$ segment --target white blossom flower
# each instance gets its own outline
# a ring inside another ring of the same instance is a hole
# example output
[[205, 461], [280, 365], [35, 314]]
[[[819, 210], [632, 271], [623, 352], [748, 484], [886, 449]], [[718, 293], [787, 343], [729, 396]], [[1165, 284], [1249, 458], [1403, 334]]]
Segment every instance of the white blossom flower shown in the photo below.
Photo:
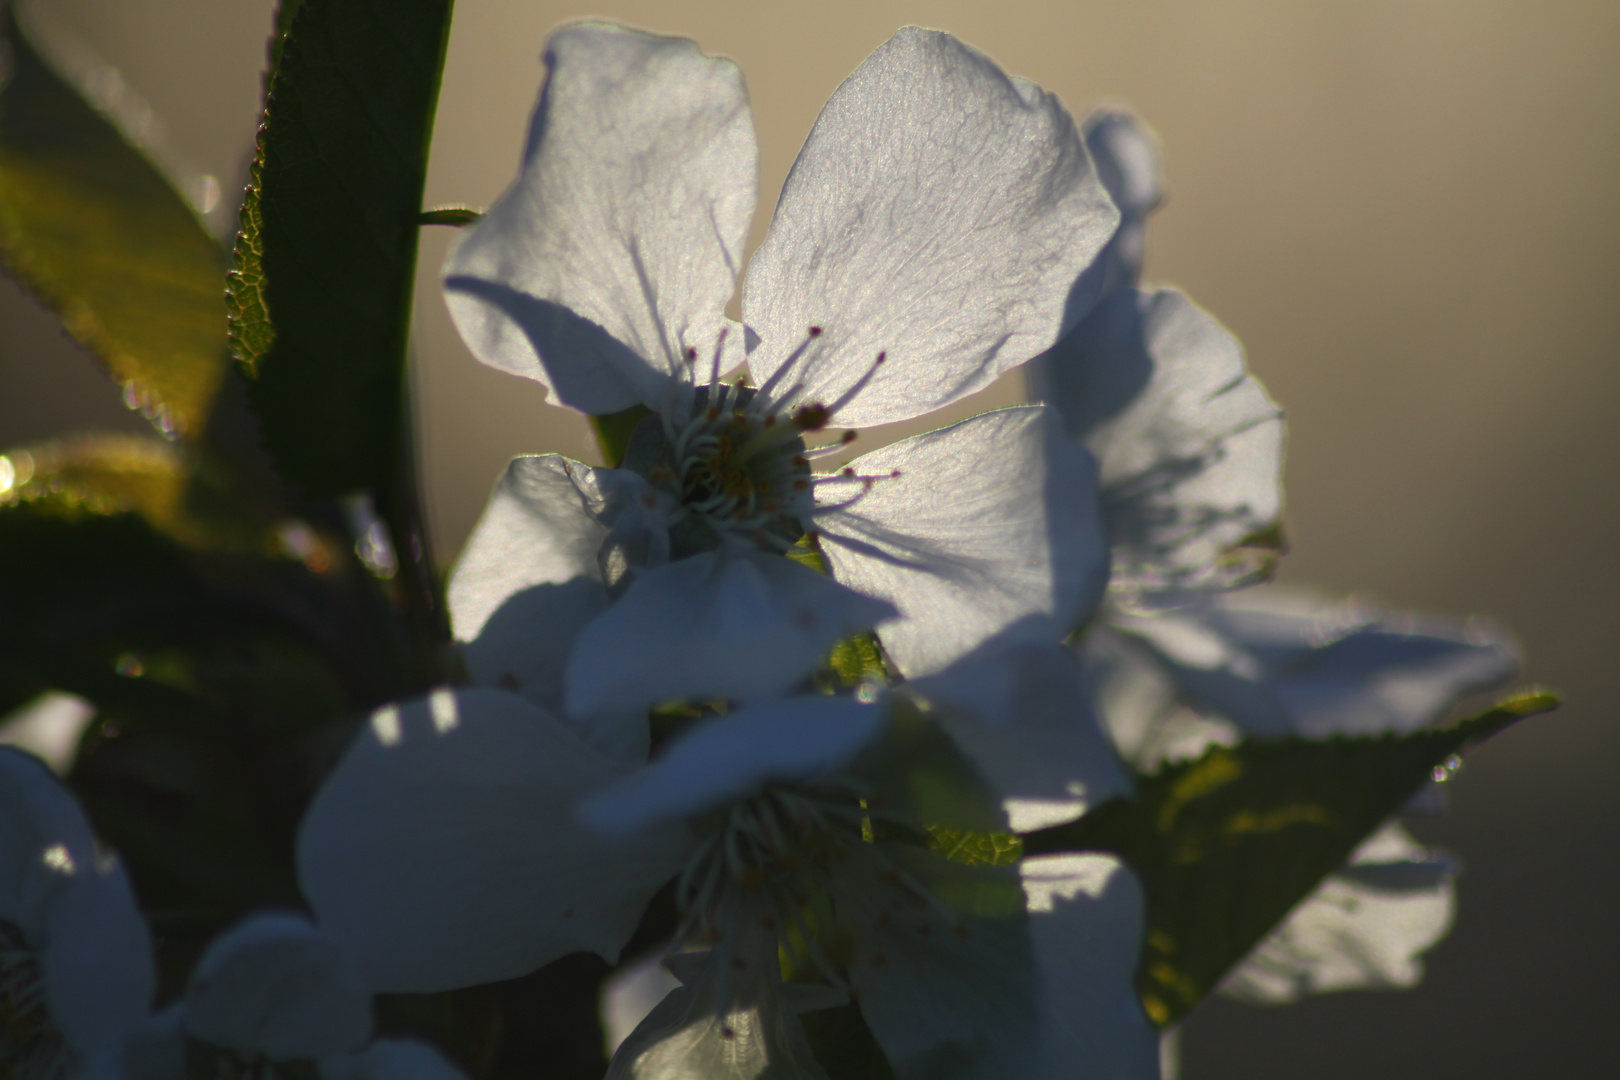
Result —
[[[579, 722], [618, 707], [608, 666], [584, 639], [563, 680], [564, 649], [534, 647], [569, 640], [622, 591], [689, 590], [647, 601], [648, 608], [683, 610], [695, 580], [632, 572], [719, 549], [728, 561], [751, 555], [760, 609], [795, 623], [808, 608], [786, 596], [797, 571], [757, 569], [808, 531], [817, 533], [832, 578], [894, 605], [900, 617], [879, 630], [889, 654], [906, 674], [929, 674], [1018, 622], [1053, 638], [1079, 623], [1100, 591], [1104, 566], [1087, 455], [1062, 441], [1042, 408], [1004, 409], [876, 451], [835, 472], [814, 473], [807, 434], [910, 419], [966, 396], [1050, 345], [1090, 302], [1083, 276], [1118, 222], [1068, 114], [1056, 100], [945, 33], [900, 30], [835, 91], [800, 153], [743, 288], [744, 329], [726, 320], [756, 199], [756, 145], [739, 71], [686, 42], [593, 23], [555, 32], [545, 54], [548, 72], [517, 181], [457, 246], [446, 265], [445, 295], [465, 340], [484, 363], [544, 382], [558, 402], [599, 416], [642, 405], [653, 413], [634, 433], [621, 469], [593, 469], [555, 456], [517, 459], [501, 482], [451, 581], [452, 620], [474, 678], [556, 704], [567, 681], [568, 711]], [[781, 645], [774, 640], [728, 661], [758, 668], [764, 691]], [[834, 617], [802, 636], [801, 650], [821, 653], [842, 631]], [[686, 649], [709, 637], [675, 620], [665, 640]], [[634, 679], [651, 701], [697, 692]], [[754, 387], [723, 381], [746, 351]], [[1095, 538], [1052, 551], [1051, 535]]]
[[[965, 1077], [1054, 1076], [1083, 1055], [1121, 1063], [1120, 1076], [1150, 1076], [1157, 1040], [1131, 989], [1142, 922], [1140, 889], [1115, 860], [1090, 855], [1026, 860], [1022, 868], [965, 865], [929, 850], [927, 825], [976, 834], [1006, 833], [1009, 811], [1054, 794], [1083, 806], [1112, 796], [1126, 780], [1098, 733], [1080, 731], [1069, 696], [1084, 693], [1073, 658], [1050, 644], [1051, 662], [1020, 658], [1006, 679], [994, 676], [989, 655], [968, 660], [990, 686], [948, 671], [902, 695], [808, 696], [762, 701], [695, 724], [640, 767], [594, 752], [574, 731], [522, 696], [486, 690], [449, 691], [377, 713], [313, 802], [299, 838], [300, 879], [321, 924], [354, 952], [371, 984], [383, 990], [436, 990], [518, 976], [581, 948], [615, 961], [654, 893], [672, 879], [683, 920], [671, 962], [684, 985], [653, 1010], [615, 1056], [613, 1077], [783, 1076], [822, 1077], [796, 1013], [853, 999], [900, 1076], [930, 1076], [949, 1058]], [[960, 713], [970, 698], [1014, 745], [1069, 763], [1021, 771], [1009, 750], [977, 757]], [[989, 803], [974, 763], [995, 785]]]
[[[1331, 603], [1303, 591], [1268, 588], [1226, 592], [1268, 575], [1280, 546], [1282, 415], [1244, 366], [1241, 348], [1229, 333], [1173, 289], [1139, 289], [1145, 218], [1163, 198], [1160, 153], [1153, 135], [1127, 114], [1105, 110], [1086, 122], [1088, 146], [1124, 220], [1101, 263], [1104, 295], [1077, 329], [1030, 367], [1034, 392], [1063, 412], [1066, 431], [1096, 454], [1114, 568], [1107, 598], [1079, 644], [1115, 744], [1141, 773], [1247, 737], [1365, 735], [1416, 730], [1443, 720], [1462, 697], [1501, 684], [1516, 671], [1516, 651], [1493, 627], [1379, 612], [1365, 605]], [[1219, 990], [1244, 1000], [1279, 1003], [1335, 988], [1411, 986], [1422, 976], [1419, 956], [1448, 931], [1454, 907], [1452, 859], [1417, 844], [1393, 820], [1371, 837], [1230, 974]]]
[[460, 1074], [427, 1046], [371, 1039], [371, 998], [334, 944], [299, 917], [257, 916], [216, 939], [199, 960], [182, 1001], [154, 1017], [149, 1014], [155, 982], [152, 940], [121, 865], [98, 849], [89, 825], [74, 798], [38, 759], [0, 746], [0, 1072], [9, 1080], [187, 1080], [200, 1074], [277, 1076], [272, 1065], [291, 1062], [318, 1064], [323, 1080], [458, 1080]]
[[323, 1080], [460, 1080], [462, 1074], [432, 1047], [408, 1039], [373, 1039], [372, 992], [337, 943], [300, 915], [261, 914], [251, 916], [214, 939], [194, 966], [182, 997], [139, 1030], [125, 1054], [127, 1080], [194, 1080], [199, 1076], [292, 1080], [313, 1070]]
[[124, 1046], [149, 1009], [155, 978], [150, 937], [121, 866], [98, 850], [89, 825], [74, 799], [39, 759], [13, 749], [0, 746], [0, 1061], [14, 1080], [62, 1080], [67, 1077], [116, 1075]]
[[1106, 291], [1078, 328], [1029, 366], [1032, 394], [1063, 414], [1065, 431], [1096, 456], [1106, 532], [1114, 558], [1106, 608], [1110, 611], [1174, 604], [1186, 590], [1219, 589], [1252, 581], [1268, 573], [1280, 544], [1283, 414], [1245, 367], [1241, 345], [1225, 328], [1173, 288], [1137, 288], [1143, 258], [1143, 219], [1161, 202], [1163, 185], [1157, 141], [1128, 114], [1105, 109], [1086, 121], [1087, 141], [1110, 192], [1121, 207], [1124, 223], [1108, 253]]

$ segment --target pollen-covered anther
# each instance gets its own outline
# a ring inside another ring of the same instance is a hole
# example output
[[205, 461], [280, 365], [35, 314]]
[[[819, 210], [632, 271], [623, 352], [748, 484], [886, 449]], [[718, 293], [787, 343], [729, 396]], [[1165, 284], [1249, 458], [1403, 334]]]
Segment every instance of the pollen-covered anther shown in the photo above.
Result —
[[802, 432], [818, 431], [824, 429], [831, 418], [829, 410], [818, 402], [799, 407], [793, 414], [793, 423]]

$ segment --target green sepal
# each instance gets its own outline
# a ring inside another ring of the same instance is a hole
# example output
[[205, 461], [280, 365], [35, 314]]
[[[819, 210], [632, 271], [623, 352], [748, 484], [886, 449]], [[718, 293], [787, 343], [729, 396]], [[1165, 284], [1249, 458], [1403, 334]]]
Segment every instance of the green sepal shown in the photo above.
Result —
[[615, 413], [589, 416], [589, 421], [606, 465], [611, 468], [618, 468], [623, 461], [633, 432], [642, 420], [655, 414], [645, 406], [639, 404]]
[[231, 346], [250, 383], [249, 398], [262, 423], [265, 443], [283, 477], [315, 495], [329, 496], [369, 489], [392, 499], [412, 470], [406, 438], [406, 349], [428, 149], [453, 0], [308, 0], [291, 13], [286, 5], [278, 18], [288, 25], [273, 72], [227, 286]]
[[0, 253], [7, 270], [59, 316], [68, 333], [94, 354], [124, 391], [126, 402], [140, 410], [168, 436], [201, 434], [228, 365], [222, 285], [225, 257], [190, 205], [122, 132], [51, 68], [19, 26], [12, 6], [0, 4], [0, 66], [10, 71], [0, 82]]
[[1172, 765], [1138, 781], [1136, 798], [1109, 802], [1074, 823], [1025, 835], [1026, 854], [1095, 849], [1119, 855], [1139, 876], [1147, 895], [1147, 936], [1137, 984], [1146, 1012], [1160, 1026], [1172, 1025], [1190, 1010], [1327, 876], [1341, 867], [1360, 843], [1397, 812], [1430, 779], [1439, 762], [1523, 718], [1555, 708], [1559, 700], [1546, 692], [1527, 692], [1508, 698], [1488, 711], [1440, 729], [1402, 735], [1247, 741], [1235, 747], [1215, 747], [1194, 761]]
[[1023, 839], [1016, 834], [1001, 832], [972, 832], [948, 829], [937, 825], [928, 828], [930, 848], [950, 860], [973, 866], [997, 866], [1017, 864], [1024, 855]]
[[418, 219], [420, 225], [438, 225], [456, 227], [464, 227], [477, 221], [483, 214], [479, 211], [463, 207], [442, 207], [423, 211]]

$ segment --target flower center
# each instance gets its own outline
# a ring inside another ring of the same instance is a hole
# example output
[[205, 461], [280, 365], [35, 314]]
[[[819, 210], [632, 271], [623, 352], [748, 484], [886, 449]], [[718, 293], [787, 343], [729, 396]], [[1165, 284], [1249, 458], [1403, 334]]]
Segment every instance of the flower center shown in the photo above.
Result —
[[[726, 541], [743, 541], [785, 553], [804, 535], [818, 513], [849, 506], [883, 477], [859, 475], [850, 467], [829, 475], [812, 473], [811, 461], [842, 450], [858, 436], [851, 430], [829, 444], [808, 448], [804, 436], [828, 428], [838, 410], [854, 398], [886, 359], [879, 353], [866, 375], [830, 406], [817, 403], [791, 405], [803, 383], [783, 389], [778, 385], [808, 354], [823, 330], [811, 326], [803, 344], [773, 377], [757, 388], [721, 381], [718, 343], [707, 384], [690, 383], [685, 396], [644, 421], [632, 436], [622, 467], [640, 473], [674, 505], [671, 535], [672, 557], [713, 549]], [[816, 489], [831, 486], [847, 493], [854, 482], [853, 497], [829, 505], [818, 498]], [[685, 354], [690, 368], [698, 364], [695, 348]]]
[[70, 1073], [70, 1055], [64, 1040], [52, 1021], [46, 1006], [44, 976], [37, 951], [27, 944], [20, 928], [0, 918], [0, 1080], [64, 1080]]

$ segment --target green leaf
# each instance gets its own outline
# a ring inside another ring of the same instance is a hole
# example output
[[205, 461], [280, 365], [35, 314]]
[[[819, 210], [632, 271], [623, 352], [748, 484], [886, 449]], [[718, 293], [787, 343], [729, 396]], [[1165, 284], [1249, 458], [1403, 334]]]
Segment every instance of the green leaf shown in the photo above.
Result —
[[1017, 864], [1023, 856], [1023, 839], [1015, 834], [989, 832], [972, 832], [948, 829], [937, 825], [927, 828], [930, 849], [950, 860], [972, 866], [996, 866]]
[[287, 703], [292, 720], [330, 717], [336, 709], [364, 708], [396, 695], [409, 682], [398, 627], [342, 538], [289, 517], [255, 496], [251, 488], [197, 451], [148, 439], [104, 438], [53, 443], [0, 455], [0, 559], [9, 571], [0, 577], [0, 667], [109, 706], [147, 692], [115, 672], [126, 652], [156, 672], [162, 659], [168, 684], [190, 691], [203, 687], [217, 710], [241, 723]]
[[0, 83], [0, 255], [12, 274], [59, 315], [69, 333], [100, 359], [132, 405], [140, 407], [167, 435], [200, 433], [227, 367], [225, 312], [221, 294], [224, 256], [189, 205], [151, 163], [49, 66], [19, 27], [9, 6], [0, 4], [0, 47], [9, 50], [10, 77]]
[[1173, 765], [1139, 781], [1136, 799], [1111, 801], [1074, 823], [1024, 836], [1027, 854], [1066, 850], [1102, 850], [1120, 855], [1138, 875], [1147, 893], [1147, 939], [1137, 984], [1147, 1014], [1162, 1027], [1174, 1023], [1202, 998], [1371, 833], [1399, 810], [1449, 756], [1525, 717], [1557, 707], [1554, 695], [1527, 691], [1447, 728], [1410, 734], [1321, 740], [1251, 740], [1234, 747], [1216, 747], [1195, 761]]
[[807, 1012], [800, 1017], [806, 1037], [818, 1062], [829, 1077], [839, 1080], [896, 1080], [894, 1071], [856, 1004], [852, 1002], [846, 1005]]
[[136, 513], [153, 528], [188, 548], [224, 550], [273, 556], [283, 552], [276, 514], [223, 464], [190, 450], [150, 439], [112, 436], [70, 439], [12, 451], [0, 459], [0, 505], [26, 503], [64, 517]]
[[305, 0], [293, 14], [274, 71], [228, 282], [231, 344], [250, 382], [249, 397], [262, 422], [266, 444], [284, 478], [319, 496], [369, 489], [393, 497], [413, 468], [406, 445], [405, 355], [429, 144], [453, 0]]

